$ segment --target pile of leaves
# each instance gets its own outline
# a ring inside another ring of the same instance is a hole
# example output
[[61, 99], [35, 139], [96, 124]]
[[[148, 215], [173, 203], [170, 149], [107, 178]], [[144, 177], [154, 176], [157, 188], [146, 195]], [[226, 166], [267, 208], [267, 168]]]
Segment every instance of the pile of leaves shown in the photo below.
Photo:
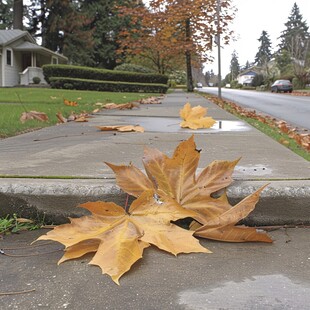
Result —
[[[234, 206], [230, 206], [224, 189], [231, 184], [233, 170], [238, 161], [215, 161], [202, 170], [200, 174], [196, 176], [200, 153], [192, 137], [178, 145], [171, 159], [157, 149], [145, 148], [143, 159], [146, 175], [133, 165], [117, 165], [106, 163], [116, 174], [117, 184], [128, 194], [136, 197], [130, 207], [125, 209], [111, 202], [89, 202], [79, 206], [91, 211], [92, 215], [74, 219], [70, 219], [71, 223], [62, 225], [42, 236], [37, 240], [53, 240], [65, 244], [65, 253], [58, 263], [83, 256], [87, 253], [95, 253], [89, 264], [97, 265], [102, 269], [102, 273], [110, 275], [115, 283], [119, 284], [119, 278], [130, 269], [133, 264], [142, 257], [143, 251], [151, 245], [173, 254], [197, 252], [210, 253], [208, 249], [204, 248], [195, 237], [232, 242], [244, 242], [248, 241], [273, 242], [265, 232], [258, 231], [254, 228], [238, 225], [255, 207], [264, 186]], [[175, 222], [185, 218], [192, 218], [190, 230], [177, 226]]]
[[[277, 119], [268, 115], [263, 115], [265, 114], [258, 113], [254, 110], [250, 110], [239, 106], [233, 102], [225, 100], [222, 100], [212, 96], [209, 96], [206, 98], [219, 106], [224, 109], [228, 106], [230, 112], [235, 113], [238, 115], [257, 120], [273, 128], [277, 128], [281, 132], [288, 135], [290, 139], [294, 139], [297, 143], [299, 145], [304, 149], [309, 152], [310, 150], [310, 133], [308, 133], [304, 130], [301, 131], [297, 128], [292, 126], [285, 121]], [[282, 144], [286, 144], [285, 142]]]

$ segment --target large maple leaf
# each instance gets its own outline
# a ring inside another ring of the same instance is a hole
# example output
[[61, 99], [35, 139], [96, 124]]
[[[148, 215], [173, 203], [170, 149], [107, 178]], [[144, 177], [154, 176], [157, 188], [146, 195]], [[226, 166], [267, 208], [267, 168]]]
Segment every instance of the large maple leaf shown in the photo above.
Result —
[[71, 223], [58, 226], [46, 234], [38, 238], [38, 240], [53, 240], [62, 243], [66, 247], [64, 256], [60, 259], [59, 264], [67, 260], [80, 257], [87, 253], [96, 252], [90, 264], [97, 265], [101, 268], [103, 273], [111, 276], [114, 282], [119, 283], [119, 278], [130, 269], [133, 264], [142, 257], [143, 250], [151, 244], [152, 244], [163, 250], [171, 253], [175, 255], [182, 253], [199, 252], [210, 253], [210, 251], [200, 245], [198, 240], [193, 237], [193, 231], [189, 231], [181, 228], [170, 222], [187, 217], [192, 217], [194, 212], [184, 209], [174, 200], [166, 196], [160, 196], [152, 191], [145, 191], [132, 204], [127, 213], [122, 207], [110, 202], [90, 202], [80, 205], [82, 207], [90, 211], [92, 215], [74, 219], [70, 219]]
[[[143, 174], [139, 169], [132, 165], [127, 166], [123, 165], [119, 166], [108, 163], [106, 164], [115, 172], [118, 185], [127, 193], [136, 197], [142, 194], [144, 190], [153, 189], [174, 199], [186, 209], [196, 212], [193, 218], [203, 225], [195, 234], [205, 238], [227, 241], [232, 241], [231, 234], [233, 226], [234, 237], [233, 242], [256, 241], [273, 242], [265, 233], [258, 232], [252, 228], [234, 226], [239, 221], [246, 217], [255, 207], [261, 189], [246, 198], [233, 208], [229, 203], [225, 192], [218, 198], [214, 197], [214, 194], [226, 188], [232, 181], [232, 175], [234, 168], [238, 161], [215, 161], [202, 170], [200, 174], [196, 177], [196, 172], [201, 153], [196, 149], [196, 145], [193, 136], [185, 141], [180, 143], [175, 150], [171, 159], [157, 149], [145, 148], [143, 159], [143, 163], [147, 175]], [[221, 225], [219, 219], [225, 219], [225, 225]], [[247, 230], [252, 233], [247, 233], [245, 238], [244, 231]], [[224, 230], [224, 234], [219, 232]], [[214, 224], [217, 220], [218, 224]], [[203, 229], [204, 233], [200, 233]]]

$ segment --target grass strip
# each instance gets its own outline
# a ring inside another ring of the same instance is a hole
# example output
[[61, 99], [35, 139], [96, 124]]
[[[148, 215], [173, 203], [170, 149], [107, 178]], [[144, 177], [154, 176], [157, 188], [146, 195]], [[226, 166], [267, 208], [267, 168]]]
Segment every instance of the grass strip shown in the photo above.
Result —
[[[65, 118], [71, 114], [90, 113], [99, 107], [95, 103], [113, 103], [120, 104], [135, 101], [153, 96], [158, 96], [158, 94], [148, 93], [131, 93], [109, 92], [86, 91], [66, 90], [43, 88], [2, 88], [0, 91], [0, 138], [6, 138], [45, 127], [52, 126], [58, 123], [57, 112], [61, 113]], [[46, 113], [49, 119], [47, 122], [41, 122], [37, 120], [28, 120], [23, 124], [20, 120], [21, 115], [25, 110], [42, 112]], [[77, 102], [79, 106], [68, 106], [64, 104], [64, 99]]]
[[[222, 99], [220, 107], [239, 118], [265, 134], [274, 140], [280, 143], [292, 151], [306, 160], [310, 162], [310, 153], [299, 145], [294, 139], [290, 138], [288, 134], [282, 132], [277, 128], [270, 125], [272, 124], [264, 123], [256, 119], [255, 119], [241, 115], [234, 109], [230, 106], [228, 102]], [[200, 93], [201, 95], [205, 97], [209, 100], [218, 105], [219, 101], [217, 97], [212, 94]]]

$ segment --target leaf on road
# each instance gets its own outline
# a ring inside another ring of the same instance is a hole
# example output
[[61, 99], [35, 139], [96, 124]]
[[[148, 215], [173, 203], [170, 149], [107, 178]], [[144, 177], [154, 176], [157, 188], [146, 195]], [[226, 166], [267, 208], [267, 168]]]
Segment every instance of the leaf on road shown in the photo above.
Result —
[[142, 126], [134, 125], [115, 125], [113, 126], [96, 126], [102, 131], [111, 131], [128, 132], [138, 132], [142, 133], [144, 132], [144, 128]]
[[46, 113], [42, 112], [32, 111], [28, 112], [23, 112], [20, 118], [20, 120], [23, 124], [24, 123], [29, 120], [36, 120], [44, 122], [48, 121], [48, 117]]
[[[217, 198], [213, 195], [224, 189], [231, 184], [233, 170], [238, 161], [214, 161], [202, 170], [200, 174], [196, 176], [196, 172], [200, 156], [200, 152], [196, 148], [193, 135], [188, 141], [181, 142], [174, 152], [171, 159], [157, 149], [146, 148], [143, 157], [143, 162], [148, 179], [148, 181], [145, 180], [146, 176], [139, 178], [138, 168], [132, 165], [128, 166], [117, 166], [108, 163], [109, 167], [113, 170], [116, 175], [117, 184], [127, 193], [136, 197], [142, 194], [147, 188], [155, 190], [174, 199], [185, 208], [195, 212], [193, 218], [201, 224], [206, 225], [212, 221], [227, 214], [230, 210], [227, 224], [223, 229], [227, 229], [236, 224], [235, 219], [231, 214], [240, 219], [245, 218], [249, 212], [239, 213], [237, 209], [244, 208], [244, 204], [237, 208], [231, 206], [228, 201], [225, 192]], [[249, 197], [245, 199], [247, 208], [253, 210], [257, 201]], [[222, 235], [222, 239], [217, 238], [216, 240], [229, 241], [226, 233]], [[257, 198], [260, 191], [251, 195]], [[212, 239], [212, 235], [209, 233], [208, 238]]]
[[180, 125], [183, 128], [197, 129], [204, 128], [209, 128], [213, 126], [216, 122], [212, 117], [206, 117], [207, 112], [207, 108], [205, 108], [199, 105], [192, 108], [190, 104], [191, 103], [186, 103], [184, 107], [180, 111], [180, 116], [183, 120]]
[[258, 190], [244, 199], [239, 203], [233, 207], [224, 212], [217, 215], [210, 219], [207, 223], [200, 227], [195, 230], [195, 236], [217, 240], [231, 242], [246, 242], [250, 241], [261, 242], [272, 242], [272, 240], [266, 233], [257, 231], [254, 227], [238, 226], [233, 226], [246, 217], [249, 213], [253, 211], [259, 199], [259, 195], [265, 187], [264, 186]]
[[133, 264], [142, 257], [143, 250], [151, 244], [162, 250], [169, 252], [173, 254], [197, 252], [210, 253], [210, 251], [200, 245], [198, 240], [193, 237], [193, 231], [188, 231], [177, 226], [170, 222], [180, 219], [192, 216], [193, 212], [183, 208], [174, 200], [166, 196], [159, 196], [152, 191], [146, 191], [137, 199], [132, 204], [127, 213], [122, 207], [110, 202], [88, 202], [80, 206], [90, 211], [92, 215], [74, 219], [70, 219], [71, 223], [55, 227], [53, 230], [38, 238], [37, 240], [53, 240], [61, 243], [66, 247], [64, 256], [60, 259], [59, 264], [67, 260], [80, 257], [87, 253], [96, 252], [89, 264], [98, 265], [101, 269], [103, 274], [109, 274], [115, 283], [119, 284], [119, 278], [130, 269]]

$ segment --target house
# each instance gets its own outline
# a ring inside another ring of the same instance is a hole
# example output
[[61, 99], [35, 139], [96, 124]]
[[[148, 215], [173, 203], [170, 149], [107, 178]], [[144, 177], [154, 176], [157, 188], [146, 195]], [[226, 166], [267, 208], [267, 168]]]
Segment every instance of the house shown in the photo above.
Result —
[[26, 31], [19, 30], [0, 30], [0, 87], [14, 86], [19, 85], [28, 85], [33, 83], [33, 77], [39, 77], [42, 83], [47, 83], [44, 79], [43, 72], [41, 67], [46, 64], [65, 64], [69, 61], [65, 56], [61, 55], [41, 46], [37, 44], [34, 38]]
[[253, 78], [259, 73], [253, 70], [254, 69], [250, 69], [245, 71], [244, 71], [239, 74], [237, 78], [238, 83], [247, 86], [252, 85]]

